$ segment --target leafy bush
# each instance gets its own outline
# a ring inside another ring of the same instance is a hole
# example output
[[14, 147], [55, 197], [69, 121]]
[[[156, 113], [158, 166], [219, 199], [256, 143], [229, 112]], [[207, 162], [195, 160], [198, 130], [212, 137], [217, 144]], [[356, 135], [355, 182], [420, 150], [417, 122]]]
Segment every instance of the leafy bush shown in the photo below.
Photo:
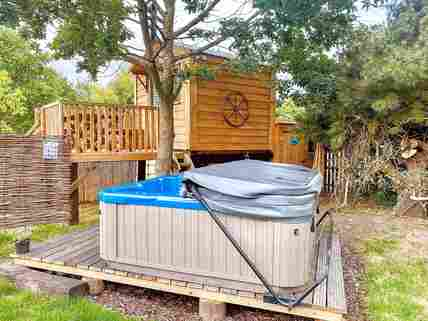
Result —
[[378, 191], [374, 193], [373, 197], [376, 202], [377, 205], [385, 207], [394, 207], [396, 204], [398, 196], [396, 192], [395, 192], [391, 190], [389, 191]]

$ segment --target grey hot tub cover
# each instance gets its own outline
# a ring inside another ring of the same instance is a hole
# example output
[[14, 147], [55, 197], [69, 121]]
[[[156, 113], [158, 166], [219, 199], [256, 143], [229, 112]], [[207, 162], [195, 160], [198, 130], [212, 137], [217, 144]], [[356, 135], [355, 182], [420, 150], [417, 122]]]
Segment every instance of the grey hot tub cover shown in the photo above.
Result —
[[183, 182], [196, 184], [201, 194], [208, 204], [214, 211], [234, 215], [255, 216], [261, 218], [280, 218], [300, 221], [312, 218], [321, 188], [322, 178], [318, 171], [297, 165], [281, 164], [252, 160], [243, 160], [220, 164], [212, 165], [187, 171], [183, 175]]

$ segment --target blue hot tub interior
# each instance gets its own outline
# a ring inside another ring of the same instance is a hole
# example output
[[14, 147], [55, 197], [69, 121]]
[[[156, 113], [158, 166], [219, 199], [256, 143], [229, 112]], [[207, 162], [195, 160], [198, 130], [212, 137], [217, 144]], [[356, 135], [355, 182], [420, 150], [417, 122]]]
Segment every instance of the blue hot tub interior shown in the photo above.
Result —
[[119, 204], [140, 205], [162, 207], [187, 209], [204, 210], [201, 204], [196, 200], [189, 198], [185, 198], [181, 196], [182, 181], [182, 177], [178, 175], [179, 176], [163, 176], [135, 183], [102, 189], [98, 194], [98, 199], [104, 203]]

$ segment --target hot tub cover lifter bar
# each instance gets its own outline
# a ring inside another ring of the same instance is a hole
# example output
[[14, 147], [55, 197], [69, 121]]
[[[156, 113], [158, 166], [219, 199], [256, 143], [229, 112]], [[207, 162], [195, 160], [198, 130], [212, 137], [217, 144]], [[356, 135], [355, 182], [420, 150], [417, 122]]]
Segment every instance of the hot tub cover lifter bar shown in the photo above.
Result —
[[[327, 279], [329, 272], [331, 256], [332, 242], [333, 235], [334, 229], [334, 222], [332, 217], [334, 210], [332, 207], [323, 213], [316, 223], [317, 231], [327, 216], [329, 219], [328, 236], [327, 253], [326, 270], [324, 274], [319, 278], [314, 280], [314, 282], [309, 286], [296, 298], [290, 303], [290, 308], [292, 308], [299, 304], [313, 291], [323, 282]], [[319, 209], [316, 210], [319, 211]]]
[[315, 232], [315, 227], [320, 226], [328, 215], [331, 222], [327, 263], [329, 263], [333, 225], [331, 218], [331, 210], [326, 212], [319, 221], [315, 223], [314, 210], [318, 205], [319, 196], [322, 178], [318, 171], [297, 165], [281, 164], [252, 160], [242, 160], [227, 163], [214, 165], [193, 169], [183, 174], [183, 181], [187, 191], [202, 204], [217, 225], [222, 231], [252, 270], [273, 298], [280, 304], [291, 308], [300, 303], [310, 293], [327, 278], [328, 271], [304, 290], [300, 297], [289, 299], [282, 299], [275, 292], [267, 280], [241, 246], [218, 217], [216, 213], [223, 213], [227, 215], [232, 215], [287, 220], [291, 222], [312, 222], [311, 231]]
[[238, 242], [228, 230], [221, 220], [219, 219], [217, 215], [210, 207], [199, 191], [199, 187], [195, 184], [191, 183], [187, 181], [186, 184], [188, 192], [204, 206], [213, 220], [229, 240], [254, 273], [277, 303], [291, 309], [299, 304], [327, 278], [329, 270], [332, 243], [333, 225], [332, 215], [333, 209], [327, 210], [316, 223], [316, 227], [319, 227], [327, 216], [330, 218], [328, 242], [327, 268], [325, 273], [318, 279], [317, 279], [302, 292], [299, 296], [289, 300], [284, 300], [276, 294], [272, 287], [260, 271], [252, 260], [242, 248]]

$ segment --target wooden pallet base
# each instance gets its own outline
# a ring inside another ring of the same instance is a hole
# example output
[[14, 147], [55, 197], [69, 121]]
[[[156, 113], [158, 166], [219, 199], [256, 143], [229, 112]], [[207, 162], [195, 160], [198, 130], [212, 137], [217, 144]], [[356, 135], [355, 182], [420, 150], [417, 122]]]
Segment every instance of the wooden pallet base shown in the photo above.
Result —
[[[324, 281], [304, 303], [292, 309], [280, 305], [266, 302], [263, 294], [228, 288], [224, 288], [211, 284], [197, 283], [180, 279], [173, 279], [174, 274], [151, 274], [145, 270], [141, 273], [135, 269], [130, 269], [125, 265], [105, 261], [99, 257], [98, 227], [94, 227], [88, 230], [76, 232], [47, 242], [38, 246], [26, 255], [14, 256], [15, 264], [28, 267], [51, 271], [93, 279], [124, 284], [199, 298], [205, 301], [227, 303], [304, 317], [311, 318], [316, 320], [335, 321], [343, 320], [343, 316], [346, 312], [346, 304], [344, 298], [343, 273], [341, 265], [340, 246], [338, 239], [335, 240], [328, 281]], [[320, 255], [319, 262], [324, 260]]]
[[276, 304], [264, 303], [260, 298], [248, 298], [236, 295], [231, 295], [223, 293], [210, 291], [210, 289], [196, 289], [191, 287], [178, 285], [170, 280], [162, 280], [150, 281], [116, 273], [109, 273], [83, 269], [75, 267], [64, 266], [28, 260], [26, 259], [14, 258], [15, 264], [40, 269], [64, 273], [89, 278], [99, 279], [112, 282], [130, 285], [168, 292], [211, 300], [244, 306], [293, 315], [328, 321], [338, 321], [343, 320], [343, 315], [335, 312], [315, 308], [305, 304], [291, 309]]

